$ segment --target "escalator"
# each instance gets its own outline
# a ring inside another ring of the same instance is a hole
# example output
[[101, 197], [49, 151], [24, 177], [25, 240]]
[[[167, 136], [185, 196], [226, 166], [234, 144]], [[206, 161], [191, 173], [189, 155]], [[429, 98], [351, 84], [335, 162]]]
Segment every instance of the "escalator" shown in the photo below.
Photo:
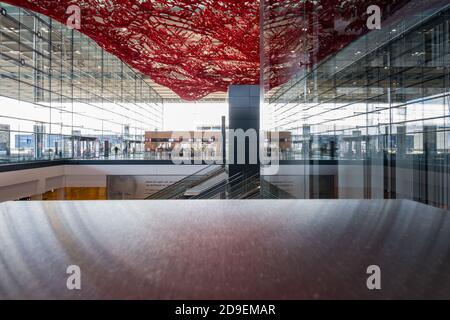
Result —
[[147, 200], [156, 199], [234, 199], [294, 199], [292, 195], [262, 178], [259, 172], [255, 172], [250, 174], [241, 172], [230, 177], [229, 178], [224, 167], [211, 168], [214, 166], [209, 166], [177, 182], [146, 198]]
[[251, 195], [259, 194], [260, 182], [259, 183], [260, 176], [259, 172], [251, 175], [240, 173], [230, 177], [224, 181], [219, 182], [209, 188], [198, 195], [189, 199], [245, 199]]
[[225, 168], [220, 166], [214, 165], [210, 165], [179, 181], [153, 194], [146, 198], [146, 200], [167, 199], [181, 199], [185, 198], [185, 194], [188, 190], [200, 185], [204, 183], [209, 180], [224, 174], [225, 172]]
[[191, 197], [190, 199], [293, 199], [294, 197], [290, 194], [262, 178], [259, 172], [248, 174], [239, 173], [222, 182], [218, 183], [195, 197]]
[[266, 199], [296, 199], [293, 195], [286, 191], [280, 188], [264, 179], [261, 179], [261, 198]]

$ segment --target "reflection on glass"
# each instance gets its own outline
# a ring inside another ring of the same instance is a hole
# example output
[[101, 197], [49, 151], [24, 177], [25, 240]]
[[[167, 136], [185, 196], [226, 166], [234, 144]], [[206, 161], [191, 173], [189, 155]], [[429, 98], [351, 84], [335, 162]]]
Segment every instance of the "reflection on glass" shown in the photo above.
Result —
[[[364, 2], [353, 1], [341, 2], [322, 0], [313, 2], [293, 1], [280, 2], [265, 0], [263, 9], [264, 23], [263, 27], [264, 49], [263, 53], [265, 104], [262, 114], [264, 129], [292, 132], [292, 148], [283, 155], [283, 159], [308, 161], [297, 175], [311, 188], [332, 182], [320, 182], [320, 177], [326, 173], [315, 173], [310, 164], [325, 164], [325, 160], [333, 160], [336, 190], [332, 197], [379, 198], [408, 198], [447, 208], [450, 200], [450, 192], [447, 187], [447, 176], [450, 150], [448, 120], [450, 104], [449, 74], [450, 62], [450, 10], [447, 1], [412, 0], [408, 1], [371, 1], [382, 8], [382, 22], [380, 30], [367, 30]], [[274, 69], [285, 68], [291, 66], [292, 75], [285, 81], [274, 81]], [[318, 191], [303, 191], [300, 196], [308, 198]], [[289, 44], [281, 45], [280, 37], [289, 37]], [[307, 178], [316, 181], [309, 185]]]

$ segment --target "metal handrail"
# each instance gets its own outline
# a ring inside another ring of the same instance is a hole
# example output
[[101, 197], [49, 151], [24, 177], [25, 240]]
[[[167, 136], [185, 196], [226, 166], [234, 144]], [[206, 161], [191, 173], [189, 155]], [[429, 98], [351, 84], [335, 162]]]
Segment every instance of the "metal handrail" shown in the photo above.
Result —
[[218, 170], [213, 170], [207, 174], [201, 174], [212, 167], [217, 165], [210, 165], [194, 173], [159, 191], [145, 198], [146, 200], [155, 199], [170, 199], [178, 196], [183, 193], [188, 189], [193, 187], [222, 172], [224, 172], [224, 168], [219, 166]]
[[[257, 182], [255, 187], [259, 189], [259, 178], [260, 174], [259, 172], [250, 176], [240, 173], [237, 174], [228, 179], [226, 182], [219, 183], [202, 193], [191, 199], [210, 199], [223, 193], [224, 193], [227, 199], [239, 199], [244, 193], [243, 187], [249, 188], [247, 187], [251, 184]], [[246, 192], [251, 190], [245, 190]]]
[[260, 194], [260, 189], [261, 185], [260, 180], [260, 173], [259, 172], [247, 177], [243, 180], [237, 184], [231, 185], [228, 194], [227, 199], [244, 199], [256, 193]]
[[242, 178], [244, 174], [240, 173], [238, 173], [230, 177], [225, 181], [221, 181], [216, 183], [206, 190], [205, 190], [199, 194], [191, 198], [192, 199], [206, 199], [210, 198], [214, 195], [216, 195], [225, 190], [221, 190], [224, 188], [230, 183], [234, 182]]
[[296, 198], [293, 195], [270, 182], [266, 180], [262, 179], [261, 182], [262, 194], [263, 198], [267, 198], [269, 199], [273, 198], [280, 199], [292, 199]]

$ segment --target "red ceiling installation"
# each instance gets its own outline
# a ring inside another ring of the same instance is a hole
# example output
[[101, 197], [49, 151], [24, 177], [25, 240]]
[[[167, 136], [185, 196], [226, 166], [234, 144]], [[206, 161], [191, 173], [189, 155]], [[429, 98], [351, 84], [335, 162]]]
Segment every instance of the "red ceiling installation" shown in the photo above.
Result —
[[81, 9], [81, 32], [89, 36], [105, 49], [144, 74], [148, 75], [155, 82], [171, 89], [185, 100], [197, 100], [213, 92], [226, 91], [230, 84], [254, 84], [259, 82], [259, 3], [255, 1], [225, 0], [215, 1], [173, 0], [18, 0], [7, 0], [6, 2], [44, 14], [66, 24], [68, 16], [65, 12], [70, 5], [77, 4]]
[[[260, 79], [260, 0], [254, 0], [5, 0], [1, 0], [49, 16], [63, 23], [68, 20], [67, 8], [74, 4], [81, 8], [81, 32], [92, 38], [102, 47], [159, 84], [170, 88], [185, 100], [197, 100], [213, 92], [226, 92], [230, 84], [258, 84]], [[302, 0], [265, 0], [264, 22], [265, 35], [264, 66], [268, 86], [273, 87], [286, 82], [298, 69], [312, 64], [335, 52], [365, 32], [366, 8], [372, 4], [378, 4], [383, 9], [404, 2], [400, 0], [318, 0], [314, 1]], [[341, 32], [335, 29], [335, 21], [339, 21]]]

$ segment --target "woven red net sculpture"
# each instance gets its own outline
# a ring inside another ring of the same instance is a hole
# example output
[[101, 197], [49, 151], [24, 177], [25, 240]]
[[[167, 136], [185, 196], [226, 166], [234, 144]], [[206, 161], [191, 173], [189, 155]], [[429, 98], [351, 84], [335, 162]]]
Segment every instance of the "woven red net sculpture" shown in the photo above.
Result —
[[[41, 13], [65, 24], [70, 16], [65, 12], [70, 5], [77, 5], [81, 10], [81, 32], [92, 38], [103, 48], [158, 83], [171, 89], [185, 100], [197, 100], [213, 92], [226, 91], [231, 84], [258, 84], [260, 79], [260, 0], [5, 0], [5, 2]], [[314, 0], [264, 0], [264, 38], [263, 63], [268, 87], [274, 87], [287, 81], [298, 69], [312, 64], [335, 52], [365, 32], [366, 8], [375, 3], [383, 9], [396, 6], [406, 1], [398, 0]], [[335, 29], [335, 21], [339, 21], [341, 32]]]

